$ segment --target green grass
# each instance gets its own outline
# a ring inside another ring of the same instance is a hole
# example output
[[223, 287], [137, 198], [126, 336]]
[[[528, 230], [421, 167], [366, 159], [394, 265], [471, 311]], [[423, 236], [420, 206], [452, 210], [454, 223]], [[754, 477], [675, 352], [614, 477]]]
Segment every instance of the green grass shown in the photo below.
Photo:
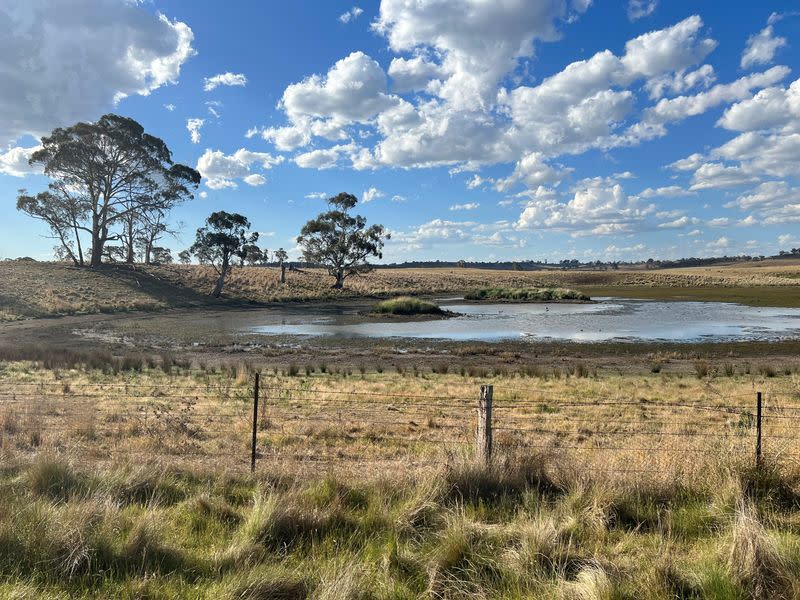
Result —
[[616, 482], [567, 469], [553, 471], [545, 456], [502, 454], [489, 470], [457, 456], [435, 473], [410, 472], [402, 478], [386, 479], [381, 476], [288, 475], [263, 466], [258, 476], [224, 474], [214, 468], [186, 470], [160, 465], [81, 467], [64, 459], [42, 456], [25, 463], [6, 463], [0, 477], [0, 598], [194, 598], [253, 599], [602, 598], [794, 598], [800, 588], [800, 535], [796, 528], [798, 496], [793, 493], [787, 505], [772, 487], [797, 489], [798, 475], [770, 473], [760, 481], [758, 494], [752, 494], [753, 472], [732, 468], [710, 471], [707, 479], [687, 487], [672, 483]]
[[443, 310], [433, 302], [409, 296], [402, 296], [378, 302], [373, 308], [373, 312], [379, 314], [404, 315], [404, 316], [419, 315], [439, 315], [444, 314]]
[[577, 301], [583, 302], [592, 300], [589, 296], [579, 291], [563, 288], [519, 288], [487, 287], [465, 294], [465, 298], [469, 300], [499, 300], [519, 302], [544, 302]]
[[682, 301], [731, 302], [750, 306], [783, 307], [800, 308], [800, 291], [793, 287], [769, 286], [699, 287], [637, 286], [595, 286], [589, 285], [583, 289], [594, 297], [602, 297], [606, 296], [627, 298]]

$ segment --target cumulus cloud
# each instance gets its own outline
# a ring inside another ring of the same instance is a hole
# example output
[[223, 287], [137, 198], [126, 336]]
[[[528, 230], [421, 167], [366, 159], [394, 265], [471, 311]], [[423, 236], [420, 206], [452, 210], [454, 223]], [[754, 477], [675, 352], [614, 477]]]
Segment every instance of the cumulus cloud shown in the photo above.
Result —
[[42, 147], [37, 145], [32, 147], [15, 147], [11, 148], [6, 152], [0, 155], [0, 173], [17, 177], [24, 177], [30, 174], [40, 174], [42, 170], [40, 165], [29, 165], [28, 161], [33, 153]]
[[740, 66], [745, 69], [757, 65], [771, 63], [778, 49], [787, 45], [787, 40], [782, 37], [775, 37], [774, 34], [773, 26], [770, 24], [758, 33], [749, 37], [741, 57]]
[[740, 168], [735, 166], [729, 166], [719, 163], [704, 163], [697, 168], [692, 178], [692, 183], [690, 189], [693, 191], [712, 189], [735, 187], [753, 183], [757, 179]]
[[306, 200], [307, 199], [325, 199], [328, 197], [325, 192], [311, 192], [305, 195]]
[[761, 184], [749, 192], [740, 196], [727, 206], [735, 206], [742, 210], [755, 212], [762, 220], [764, 224], [769, 225], [800, 222], [800, 188], [794, 187], [783, 181], [769, 181]]
[[284, 92], [280, 105], [292, 120], [299, 121], [308, 118], [333, 118], [343, 123], [362, 122], [367, 121], [397, 103], [398, 99], [387, 94], [387, 82], [385, 74], [377, 62], [359, 50], [336, 62], [324, 77], [313, 75], [298, 83], [289, 85]]
[[564, 203], [553, 191], [540, 188], [526, 204], [516, 224], [517, 229], [553, 229], [571, 231], [573, 236], [594, 235], [612, 235], [632, 232], [641, 228], [647, 216], [654, 211], [653, 205], [642, 205], [637, 198], [628, 196], [619, 183], [602, 178], [596, 178], [581, 181], [574, 191], [573, 197]]
[[187, 120], [186, 127], [190, 134], [190, 138], [192, 142], [196, 144], [200, 142], [201, 136], [200, 130], [205, 123], [204, 119], [198, 118], [191, 118]]
[[371, 187], [363, 192], [361, 201], [362, 200], [363, 203], [367, 203], [379, 198], [385, 197], [385, 193], [375, 187]]
[[627, 11], [628, 17], [631, 21], [635, 21], [651, 14], [658, 8], [658, 0], [629, 0]]
[[199, 158], [196, 167], [205, 181], [205, 185], [211, 189], [237, 188], [237, 184], [235, 180], [240, 179], [251, 185], [259, 185], [264, 183], [263, 177], [251, 177], [247, 180], [248, 176], [252, 175], [251, 170], [254, 166], [262, 169], [267, 170], [280, 163], [285, 159], [281, 156], [274, 156], [268, 153], [254, 152], [242, 148], [230, 155], [226, 155], [221, 151], [207, 149]]
[[426, 89], [432, 81], [439, 80], [446, 75], [443, 68], [423, 55], [419, 55], [412, 58], [395, 57], [391, 62], [387, 72], [393, 81], [393, 90], [397, 92], [406, 92]]
[[293, 158], [294, 163], [303, 168], [328, 169], [336, 166], [342, 153], [352, 150], [352, 145], [339, 145], [325, 149], [319, 149], [299, 154]]
[[247, 80], [246, 75], [239, 73], [225, 72], [204, 79], [204, 90], [208, 92], [213, 90], [220, 86], [227, 86], [242, 87], [246, 86]]
[[338, 20], [343, 23], [346, 24], [357, 19], [364, 11], [359, 6], [353, 6], [352, 8], [338, 17]]
[[39, 137], [56, 127], [70, 125], [77, 121], [95, 118], [130, 94], [147, 95], [162, 85], [177, 83], [182, 65], [194, 54], [192, 30], [184, 23], [172, 20], [163, 14], [151, 15], [134, 3], [115, 0], [74, 0], [67, 3], [56, 0], [11, 0], [0, 7], [0, 90], [0, 147], [28, 134]]
[[242, 178], [244, 182], [251, 186], [259, 186], [265, 184], [267, 180], [262, 174], [251, 174]]
[[480, 204], [476, 202], [469, 202], [471, 203], [455, 204], [450, 206], [449, 211], [467, 211], [474, 210], [480, 207]]
[[760, 91], [752, 97], [745, 99], [730, 106], [719, 120], [718, 125], [730, 130], [743, 132], [792, 126], [793, 129], [800, 130], [800, 79], [797, 79], [786, 88], [780, 87], [769, 87]]
[[[388, 39], [390, 48], [397, 53], [409, 52], [426, 47], [442, 57], [443, 80], [436, 93], [457, 108], [491, 104], [497, 82], [514, 67], [517, 59], [532, 54], [534, 40], [554, 40], [557, 36], [555, 21], [565, 15], [565, 3], [561, 0], [548, 0], [532, 3], [527, 0], [508, 0], [498, 3], [488, 3], [482, 0], [411, 2], [404, 0], [383, 0], [374, 28]], [[575, 8], [588, 9], [588, 3], [582, 3]]]

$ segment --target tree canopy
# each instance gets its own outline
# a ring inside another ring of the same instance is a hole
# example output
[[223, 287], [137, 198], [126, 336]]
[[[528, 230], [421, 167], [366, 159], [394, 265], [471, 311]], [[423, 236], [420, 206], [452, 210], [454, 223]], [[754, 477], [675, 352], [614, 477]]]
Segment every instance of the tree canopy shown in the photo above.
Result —
[[384, 241], [390, 237], [383, 226], [376, 224], [368, 227], [366, 218], [360, 215], [351, 215], [349, 211], [355, 207], [358, 201], [356, 197], [347, 193], [341, 193], [336, 196], [328, 199], [330, 210], [319, 215], [305, 224], [296, 240], [303, 249], [303, 256], [306, 261], [324, 266], [335, 279], [333, 287], [337, 289], [343, 288], [345, 278], [369, 271], [371, 267], [368, 262], [369, 257], [381, 258]]
[[218, 279], [211, 293], [215, 297], [219, 297], [223, 290], [225, 279], [231, 267], [231, 259], [237, 257], [241, 259], [245, 258], [250, 247], [256, 243], [259, 236], [257, 232], [249, 232], [251, 225], [248, 219], [241, 214], [219, 211], [211, 214], [206, 220], [206, 225], [197, 230], [195, 241], [190, 250], [203, 264], [211, 264], [218, 273]]
[[193, 197], [192, 192], [200, 183], [200, 174], [193, 168], [173, 162], [170, 150], [162, 140], [145, 132], [143, 127], [133, 119], [108, 113], [95, 122], [81, 122], [69, 127], [56, 129], [42, 140], [42, 148], [31, 156], [30, 163], [42, 165], [44, 173], [51, 179], [48, 190], [32, 195], [20, 189], [17, 204], [18, 209], [46, 222], [68, 256], [78, 265], [83, 265], [86, 257], [80, 235], [89, 235], [89, 264], [94, 267], [101, 263], [106, 243], [112, 240], [127, 240], [129, 259], [134, 241], [135, 223], [142, 223], [145, 231], [147, 224], [160, 223], [164, 215], [177, 204]]

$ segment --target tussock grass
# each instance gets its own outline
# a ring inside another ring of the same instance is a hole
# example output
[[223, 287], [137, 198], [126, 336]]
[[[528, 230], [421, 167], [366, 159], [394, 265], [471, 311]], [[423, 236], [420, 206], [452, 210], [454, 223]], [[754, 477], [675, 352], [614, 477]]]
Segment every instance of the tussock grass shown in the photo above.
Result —
[[[793, 598], [800, 587], [800, 536], [794, 531], [795, 514], [770, 499], [748, 499], [740, 484], [747, 476], [731, 465], [722, 483], [737, 500], [728, 518], [711, 527], [686, 527], [676, 536], [675, 515], [695, 510], [714, 515], [718, 500], [703, 481], [689, 487], [667, 482], [656, 485], [622, 479], [609, 480], [554, 463], [554, 456], [529, 458], [517, 452], [505, 452], [489, 468], [455, 456], [441, 471], [386, 478], [299, 474], [287, 482], [280, 473], [229, 476], [210, 470], [184, 471], [161, 467], [134, 473], [124, 465], [89, 468], [51, 456], [17, 462], [0, 476], [0, 594], [4, 597], [122, 597], [262, 599], [465, 598], [567, 598], [597, 600], [617, 598]], [[121, 503], [120, 482], [135, 479], [151, 490], [181, 486], [181, 496], [130, 495]], [[634, 526], [618, 517], [633, 500], [652, 511], [648, 526]], [[85, 482], [54, 497], [46, 480]], [[562, 475], [546, 483], [542, 474], [555, 468]]]
[[378, 302], [373, 308], [373, 312], [377, 314], [402, 315], [406, 316], [421, 315], [442, 315], [444, 312], [439, 306], [432, 302], [418, 298], [407, 296], [402, 296]]

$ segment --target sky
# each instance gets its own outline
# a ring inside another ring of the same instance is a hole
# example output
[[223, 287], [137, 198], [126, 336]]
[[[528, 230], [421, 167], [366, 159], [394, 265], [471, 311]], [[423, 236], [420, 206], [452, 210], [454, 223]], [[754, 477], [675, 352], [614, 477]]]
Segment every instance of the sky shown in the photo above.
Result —
[[17, 190], [42, 191], [48, 179], [27, 164], [27, 157], [53, 128], [96, 119], [108, 111], [132, 117], [169, 145], [175, 161], [197, 168], [204, 178], [194, 198], [171, 214], [181, 233], [163, 243], [176, 251], [191, 245], [196, 228], [216, 209], [247, 215], [266, 249], [284, 248], [299, 259], [295, 239], [303, 223], [325, 209], [325, 199], [345, 190], [359, 197], [358, 212], [392, 232], [382, 260], [624, 260], [773, 253], [800, 245], [800, 5], [795, 1], [736, 2], [665, 0], [501, 0], [259, 1], [193, 2], [186, 0], [3, 0], [0, 6], [0, 200], [4, 205], [0, 234], [0, 257], [51, 258], [54, 243], [44, 225], [15, 210]]

